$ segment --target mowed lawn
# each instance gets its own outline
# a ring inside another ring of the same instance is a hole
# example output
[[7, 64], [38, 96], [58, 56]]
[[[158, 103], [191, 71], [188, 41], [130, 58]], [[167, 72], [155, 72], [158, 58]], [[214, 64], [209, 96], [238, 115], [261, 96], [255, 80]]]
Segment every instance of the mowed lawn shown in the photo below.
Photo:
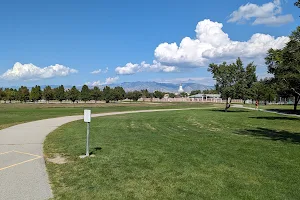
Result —
[[201, 107], [209, 105], [210, 104], [188, 103], [150, 103], [142, 102], [140, 103], [111, 103], [107, 104], [103, 103], [92, 104], [94, 103], [84, 104], [39, 104], [29, 103], [23, 104], [19, 103], [15, 104], [4, 103], [0, 104], [0, 129], [7, 128], [7, 127], [26, 122], [56, 117], [72, 115], [79, 115], [83, 114], [83, 109], [91, 109], [93, 113], [99, 113], [119, 111], [140, 110], [156, 109], [173, 108]]
[[67, 124], [48, 135], [44, 145], [45, 156], [49, 158], [60, 156], [66, 158], [67, 162], [63, 164], [56, 164], [52, 162], [46, 161], [47, 169], [50, 179], [55, 199], [218, 199], [300, 199], [299, 183], [300, 179], [300, 135], [299, 130], [300, 120], [279, 115], [254, 111], [232, 109], [227, 113], [214, 109], [132, 114], [96, 118], [92, 118], [91, 129], [91, 152], [95, 157], [80, 159], [79, 155], [85, 154], [86, 128], [84, 122], [78, 121]]

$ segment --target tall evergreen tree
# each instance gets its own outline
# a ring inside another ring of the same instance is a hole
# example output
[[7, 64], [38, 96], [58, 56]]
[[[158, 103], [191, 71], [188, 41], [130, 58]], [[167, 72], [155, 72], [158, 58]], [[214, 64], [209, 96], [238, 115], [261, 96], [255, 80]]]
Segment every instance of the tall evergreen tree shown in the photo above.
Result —
[[80, 91], [74, 86], [69, 90], [68, 95], [68, 99], [72, 101], [73, 103], [77, 100], [79, 99], [80, 95]]
[[117, 101], [122, 100], [124, 100], [126, 95], [125, 90], [124, 91], [123, 87], [118, 87], [120, 86], [116, 87], [113, 89], [113, 100]]
[[40, 86], [37, 85], [31, 89], [30, 95], [30, 99], [34, 102], [35, 102], [41, 99], [42, 97], [42, 92]]
[[92, 100], [96, 101], [95, 102], [95, 103], [99, 100], [101, 100], [102, 95], [102, 91], [98, 88], [100, 87], [95, 86], [91, 92]]
[[112, 92], [110, 87], [109, 86], [105, 86], [103, 90], [103, 101], [104, 99], [106, 103], [109, 103], [111, 101], [112, 97]]
[[66, 97], [65, 90], [63, 85], [59, 86], [59, 87], [54, 89], [54, 93], [55, 99], [61, 102], [66, 99]]
[[29, 100], [30, 96], [30, 94], [29, 89], [25, 86], [21, 86], [18, 91], [18, 100], [22, 101], [20, 102], [25, 102], [25, 103]]
[[44, 98], [48, 103], [49, 101], [54, 99], [54, 92], [51, 87], [52, 86], [46, 86], [44, 89], [43, 94]]
[[91, 92], [87, 85], [83, 85], [80, 96], [81, 96], [81, 100], [85, 101], [84, 102], [92, 100], [91, 99]]

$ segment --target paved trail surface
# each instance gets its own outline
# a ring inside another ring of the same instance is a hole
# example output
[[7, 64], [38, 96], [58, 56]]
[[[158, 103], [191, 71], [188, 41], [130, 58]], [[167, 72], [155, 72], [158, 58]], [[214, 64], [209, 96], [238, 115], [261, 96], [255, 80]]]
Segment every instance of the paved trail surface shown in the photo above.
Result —
[[[42, 120], [21, 124], [0, 130], [0, 199], [3, 200], [9, 199], [10, 200], [19, 199], [26, 200], [24, 199], [33, 200], [48, 199], [53, 197], [46, 170], [43, 154], [43, 142], [48, 134], [63, 124], [73, 121], [83, 119], [82, 115], [78, 116], [69, 116]], [[136, 113], [156, 112], [175, 111], [185, 110], [208, 109], [213, 107], [207, 107], [205, 108], [168, 109], [166, 109], [133, 111], [93, 114], [92, 117], [96, 117], [125, 114]]]

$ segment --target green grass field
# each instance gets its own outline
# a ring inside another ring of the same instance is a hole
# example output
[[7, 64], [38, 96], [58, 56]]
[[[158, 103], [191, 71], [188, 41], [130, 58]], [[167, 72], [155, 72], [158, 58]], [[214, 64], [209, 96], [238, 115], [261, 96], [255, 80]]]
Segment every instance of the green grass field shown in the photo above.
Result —
[[180, 108], [191, 107], [200, 107], [208, 104], [190, 103], [151, 103], [115, 103], [105, 104], [101, 103], [97, 104], [28, 104], [30, 103], [24, 104], [0, 104], [0, 129], [6, 128], [17, 124], [31, 121], [43, 119], [63, 116], [74, 115], [79, 115], [83, 114], [83, 109], [90, 108], [92, 111], [92, 113], [99, 113], [119, 111], [137, 110], [158, 109], [171, 108], [175, 108], [182, 107]]
[[61, 156], [67, 159], [66, 164], [57, 164], [47, 161], [46, 163], [55, 199], [218, 199], [300, 199], [299, 183], [300, 177], [300, 146], [299, 119], [255, 111], [232, 109], [226, 113], [213, 108], [205, 110], [176, 111], [168, 112], [132, 114], [93, 119], [91, 125], [91, 151], [96, 157], [79, 159], [79, 155], [85, 154], [86, 126], [81, 120], [64, 125], [48, 135], [44, 144], [44, 152], [46, 157], [51, 158]]

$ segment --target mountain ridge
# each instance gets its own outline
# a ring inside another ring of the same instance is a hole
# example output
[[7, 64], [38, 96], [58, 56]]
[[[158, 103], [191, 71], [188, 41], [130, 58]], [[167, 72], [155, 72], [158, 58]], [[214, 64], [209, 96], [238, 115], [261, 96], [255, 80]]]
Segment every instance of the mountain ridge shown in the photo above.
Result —
[[[139, 90], [143, 90], [147, 89], [149, 92], [153, 92], [157, 90], [159, 91], [173, 93], [179, 92], [178, 91], [180, 84], [170, 83], [165, 83], [152, 81], [137, 81], [135, 82], [126, 82], [120, 83], [108, 84], [107, 86], [113, 87], [117, 87], [118, 86], [123, 87], [126, 92], [130, 91]], [[214, 86], [210, 86], [198, 83], [190, 82], [185, 82], [187, 83], [182, 83], [182, 86], [185, 92], [189, 93], [194, 90], [199, 90], [214, 89]], [[69, 85], [64, 85], [65, 89], [69, 89], [73, 86]], [[61, 85], [50, 85], [52, 89], [53, 88], [59, 87]], [[41, 89], [43, 89], [48, 85], [41, 85]], [[20, 87], [16, 86], [12, 86], [14, 87], [9, 87], [12, 88], [17, 89]], [[101, 88], [105, 87], [107, 85], [101, 85], [103, 86], [98, 86]], [[82, 86], [75, 86], [80, 90]], [[89, 86], [89, 88], [93, 88], [95, 86]], [[33, 87], [27, 87], [30, 89]]]

